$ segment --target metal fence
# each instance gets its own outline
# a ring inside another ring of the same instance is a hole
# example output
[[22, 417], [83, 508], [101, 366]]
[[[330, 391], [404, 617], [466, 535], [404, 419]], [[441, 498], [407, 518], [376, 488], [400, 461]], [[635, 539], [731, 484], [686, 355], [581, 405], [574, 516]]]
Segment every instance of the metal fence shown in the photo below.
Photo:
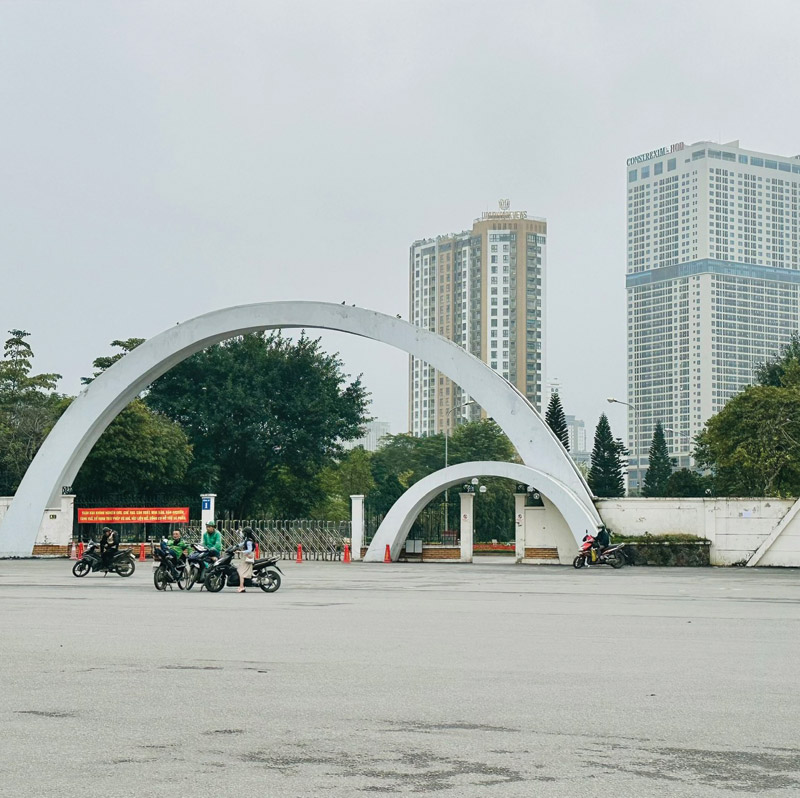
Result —
[[[303, 558], [309, 560], [342, 560], [344, 545], [350, 543], [351, 531], [351, 523], [303, 519], [289, 520], [252, 520], [217, 520], [217, 528], [222, 533], [223, 546], [229, 546], [239, 542], [242, 528], [248, 526], [253, 529], [258, 543], [260, 556], [272, 556], [284, 559], [296, 559], [298, 546], [302, 546]], [[203, 530], [199, 523], [192, 523], [185, 531], [189, 542], [200, 542]]]

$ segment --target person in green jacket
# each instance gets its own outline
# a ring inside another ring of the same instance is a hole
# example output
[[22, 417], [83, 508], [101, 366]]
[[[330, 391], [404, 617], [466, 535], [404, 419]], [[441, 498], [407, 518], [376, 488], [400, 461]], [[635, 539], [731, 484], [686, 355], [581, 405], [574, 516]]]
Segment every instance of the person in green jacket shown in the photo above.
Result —
[[221, 533], [217, 530], [215, 521], [212, 520], [206, 523], [206, 530], [202, 536], [202, 545], [209, 550], [214, 550], [218, 557], [221, 555], [222, 543]]
[[184, 555], [188, 555], [190, 552], [190, 544], [182, 538], [181, 531], [175, 528], [172, 533], [172, 539], [168, 545], [169, 549], [175, 554], [176, 558], [180, 559]]

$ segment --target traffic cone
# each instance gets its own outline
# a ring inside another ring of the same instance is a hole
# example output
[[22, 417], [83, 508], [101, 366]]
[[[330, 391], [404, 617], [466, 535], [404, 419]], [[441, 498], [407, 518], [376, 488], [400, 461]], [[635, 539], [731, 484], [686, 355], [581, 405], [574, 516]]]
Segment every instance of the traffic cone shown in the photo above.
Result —
[[303, 544], [298, 544], [297, 551], [297, 555], [296, 562], [301, 564], [303, 556], [302, 545]]
[[351, 562], [351, 557], [350, 548], [348, 544], [345, 544], [344, 549], [343, 562], [347, 563]]
[[78, 552], [77, 556], [79, 560], [83, 558], [84, 550], [84, 545], [82, 541], [78, 543]]
[[139, 561], [142, 562], [146, 561], [145, 544], [143, 541], [140, 545], [139, 557]]
[[256, 541], [255, 548], [255, 558], [256, 560], [260, 558], [259, 545]]
[[70, 559], [73, 560], [78, 560], [76, 547], [74, 541], [72, 541], [70, 552]]
[[386, 544], [385, 551], [384, 559], [384, 563], [391, 563], [392, 561], [390, 548], [389, 544]]

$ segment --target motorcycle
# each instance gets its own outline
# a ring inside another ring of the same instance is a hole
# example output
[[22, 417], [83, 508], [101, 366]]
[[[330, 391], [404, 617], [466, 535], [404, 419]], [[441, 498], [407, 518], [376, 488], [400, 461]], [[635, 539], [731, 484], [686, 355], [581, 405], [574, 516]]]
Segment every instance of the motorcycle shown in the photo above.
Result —
[[614, 546], [610, 546], [600, 551], [594, 545], [594, 537], [588, 536], [584, 539], [579, 553], [573, 561], [574, 568], [578, 569], [590, 565], [609, 565], [615, 569], [619, 569], [625, 565], [624, 544], [619, 544]]
[[218, 557], [216, 550], [207, 548], [199, 544], [193, 544], [194, 552], [188, 556], [187, 566], [186, 589], [191, 590], [194, 585], [198, 583], [203, 587], [208, 571], [211, 567]]
[[[239, 546], [233, 546], [226, 549], [224, 553], [207, 571], [205, 582], [206, 589], [210, 592], [220, 592], [225, 585], [239, 587], [239, 578], [238, 571], [233, 563], [233, 557]], [[262, 591], [270, 593], [278, 590], [281, 584], [281, 574], [283, 573], [277, 564], [278, 557], [256, 559], [253, 565], [253, 578], [245, 580], [245, 587], [259, 587]]]
[[156, 590], [165, 591], [168, 585], [172, 590], [172, 585], [176, 584], [180, 590], [184, 590], [187, 576], [186, 560], [183, 556], [179, 558], [168, 546], [165, 538], [158, 548], [153, 549], [154, 568], [153, 579]]
[[104, 566], [101, 559], [98, 542], [90, 541], [87, 545], [82, 557], [72, 568], [73, 576], [82, 577], [91, 572], [103, 571], [116, 573], [122, 577], [129, 577], [135, 572], [135, 559], [133, 554], [130, 550], [118, 551], [113, 557], [109, 567]]

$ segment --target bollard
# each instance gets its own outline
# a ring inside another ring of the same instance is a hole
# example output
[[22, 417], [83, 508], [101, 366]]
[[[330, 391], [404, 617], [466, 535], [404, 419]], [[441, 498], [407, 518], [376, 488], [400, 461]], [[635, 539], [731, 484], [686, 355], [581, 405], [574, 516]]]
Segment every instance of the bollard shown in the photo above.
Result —
[[302, 544], [298, 544], [297, 551], [297, 555], [296, 562], [301, 564], [303, 557]]
[[392, 563], [390, 548], [389, 544], [386, 544], [385, 551], [384, 559], [384, 563]]
[[350, 548], [348, 544], [345, 544], [344, 548], [343, 559], [344, 562], [347, 563], [351, 562], [351, 557]]

